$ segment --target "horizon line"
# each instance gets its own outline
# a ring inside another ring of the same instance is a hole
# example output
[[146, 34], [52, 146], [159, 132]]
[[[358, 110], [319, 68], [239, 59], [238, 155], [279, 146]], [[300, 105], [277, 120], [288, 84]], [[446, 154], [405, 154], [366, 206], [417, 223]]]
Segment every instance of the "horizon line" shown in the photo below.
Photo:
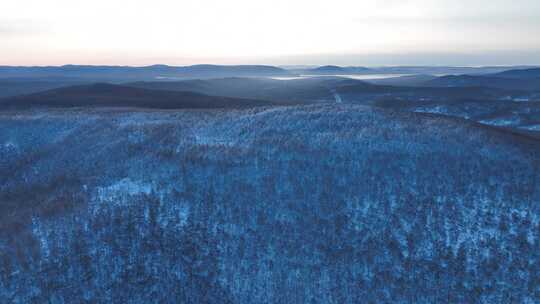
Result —
[[256, 63], [234, 64], [202, 63], [182, 65], [168, 64], [160, 63], [140, 65], [110, 64], [89, 64], [67, 63], [66, 64], [50, 65], [52, 64], [36, 65], [23, 65], [17, 64], [13, 65], [7, 64], [0, 64], [0, 67], [21, 68], [37, 68], [60, 67], [129, 67], [133, 68], [164, 67], [180, 68], [183, 67], [208, 66], [236, 67], [247, 66], [259, 66], [285, 68], [286, 67], [316, 67], [333, 66], [345, 68], [351, 67], [358, 68], [358, 67], [371, 68], [404, 67], [404, 68], [425, 67], [441, 67], [464, 68], [478, 68], [501, 67], [540, 67], [540, 63], [536, 64], [496, 64], [472, 65], [432, 64], [434, 65], [424, 64], [408, 64], [368, 65], [343, 65], [330, 63], [326, 64], [270, 64]]

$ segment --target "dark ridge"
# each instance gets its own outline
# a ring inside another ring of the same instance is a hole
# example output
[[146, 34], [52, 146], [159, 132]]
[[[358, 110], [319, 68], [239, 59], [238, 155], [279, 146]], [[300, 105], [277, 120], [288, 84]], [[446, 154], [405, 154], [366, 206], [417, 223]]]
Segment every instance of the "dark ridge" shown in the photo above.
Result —
[[64, 87], [76, 85], [89, 84], [86, 80], [77, 78], [59, 77], [38, 77], [34, 78], [6, 78], [0, 79], [0, 98], [10, 97], [19, 95], [23, 95], [35, 93]]
[[533, 78], [540, 78], [540, 68], [530, 68], [528, 69], [518, 69], [510, 70], [494, 74], [494, 76], [506, 78], [521, 78], [519, 79], [526, 78], [524, 79]]
[[443, 76], [423, 83], [424, 86], [443, 87], [463, 87], [478, 86], [503, 89], [518, 90], [540, 90], [540, 78], [504, 78], [504, 72], [496, 76], [488, 75], [455, 75]]
[[359, 80], [336, 77], [319, 77], [289, 80], [280, 80], [260, 78], [236, 78], [229, 78], [198, 80], [147, 82], [137, 82], [124, 84], [130, 86], [155, 90], [182, 91], [190, 91], [210, 95], [271, 100], [280, 103], [287, 101], [290, 103], [314, 103], [322, 101], [333, 101], [334, 99], [331, 90], [340, 87], [348, 85], [371, 86], [368, 84]]
[[461, 98], [488, 98], [498, 97], [506, 95], [516, 95], [522, 93], [521, 91], [513, 90], [497, 89], [479, 86], [449, 87], [415, 87], [395, 86], [383, 85], [361, 84], [359, 85], [351, 85], [345, 86], [340, 89], [340, 93], [352, 94], [365, 93], [396, 94], [397, 97], [400, 94], [405, 94], [410, 97], [418, 97], [422, 95], [429, 96], [443, 97], [448, 99]]
[[156, 90], [151, 90], [104, 83], [97, 83], [90, 85], [84, 85], [61, 88], [33, 94], [13, 97], [0, 100], [0, 106], [11, 108], [42, 107], [131, 107], [152, 108], [171, 109], [194, 108], [229, 108], [242, 107], [265, 106], [274, 104], [267, 101], [251, 99], [221, 97], [219, 96], [209, 96], [192, 92], [179, 92]]

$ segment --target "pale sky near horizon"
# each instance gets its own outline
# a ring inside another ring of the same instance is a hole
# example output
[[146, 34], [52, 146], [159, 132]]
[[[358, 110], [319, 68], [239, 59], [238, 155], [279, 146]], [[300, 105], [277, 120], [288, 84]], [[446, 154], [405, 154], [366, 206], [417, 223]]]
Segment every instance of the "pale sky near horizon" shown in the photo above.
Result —
[[2, 0], [0, 4], [0, 65], [116, 64], [121, 65], [145, 65], [158, 63], [176, 65], [203, 63], [232, 64], [320, 64], [365, 65], [425, 64], [440, 65], [481, 65], [540, 64], [540, 0], [334, 0], [330, 1], [304, 0], [155, 0], [151, 1], [135, 0]]

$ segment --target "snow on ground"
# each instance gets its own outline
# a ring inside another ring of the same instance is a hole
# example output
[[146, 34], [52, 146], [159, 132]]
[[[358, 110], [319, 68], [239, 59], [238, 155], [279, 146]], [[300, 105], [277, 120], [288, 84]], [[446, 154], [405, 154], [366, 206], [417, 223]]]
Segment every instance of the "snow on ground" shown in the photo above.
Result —
[[18, 146], [13, 142], [9, 141], [5, 143], [1, 146], [6, 150], [14, 150], [18, 148]]
[[341, 103], [343, 102], [341, 96], [339, 94], [335, 93], [333, 93], [336, 103]]
[[508, 118], [501, 118], [489, 119], [481, 120], [480, 123], [497, 126], [507, 126], [516, 125], [520, 123], [520, 118], [518, 117], [510, 117]]
[[129, 178], [125, 178], [108, 186], [102, 187], [97, 187], [92, 200], [93, 203], [90, 207], [92, 213], [96, 213], [100, 207], [101, 204], [105, 203], [120, 204], [124, 204], [128, 202], [130, 197], [138, 195], [149, 195], [154, 190], [151, 184], [140, 181], [134, 181]]
[[413, 112], [424, 113], [443, 114], [448, 114], [448, 110], [444, 107], [440, 106], [435, 106], [437, 107], [420, 107], [414, 110], [416, 111]]
[[521, 129], [524, 129], [532, 131], [540, 131], [540, 124], [536, 124], [538, 125], [530, 125], [521, 127]]

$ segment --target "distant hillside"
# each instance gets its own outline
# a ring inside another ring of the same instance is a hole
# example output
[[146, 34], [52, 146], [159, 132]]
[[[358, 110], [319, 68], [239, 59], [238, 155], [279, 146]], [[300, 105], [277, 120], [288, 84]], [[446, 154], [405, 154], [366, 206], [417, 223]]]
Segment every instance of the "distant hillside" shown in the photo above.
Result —
[[533, 68], [529, 69], [518, 69], [506, 71], [500, 73], [494, 74], [494, 76], [506, 78], [514, 78], [525, 79], [536, 78], [540, 78], [540, 68]]
[[464, 118], [487, 125], [498, 126], [519, 131], [537, 133], [540, 129], [540, 93], [533, 91], [512, 90], [477, 86], [465, 86], [437, 87], [399, 87], [374, 85], [370, 87], [352, 85], [340, 87], [336, 91], [344, 102], [373, 105], [401, 111], [432, 113]]
[[324, 101], [334, 101], [332, 90], [342, 86], [353, 85], [369, 85], [361, 81], [347, 78], [325, 77], [315, 77], [313, 78], [286, 80], [281, 80], [257, 78], [231, 78], [200, 80], [193, 80], [169, 82], [164, 81], [158, 82], [138, 82], [124, 84], [128, 86], [157, 90], [182, 91], [190, 91], [210, 95], [271, 100], [278, 102], [288, 101], [291, 102], [312, 103]]
[[424, 82], [422, 85], [426, 86], [441, 87], [465, 87], [478, 86], [496, 88], [516, 90], [540, 90], [540, 77], [536, 78], [503, 78], [507, 75], [514, 75], [513, 73], [505, 74], [506, 73], [495, 74], [496, 76], [484, 75], [480, 76], [466, 75], [457, 75], [445, 76]]
[[[363, 81], [348, 78], [330, 77], [315, 77], [311, 78], [288, 80], [232, 78], [204, 80], [195, 80], [171, 82], [143, 82], [129, 83], [124, 85], [156, 90], [183, 91], [191, 91], [209, 95], [262, 99], [269, 100], [283, 100], [310, 103], [325, 101], [334, 101], [334, 94], [339, 93], [345, 102], [358, 102], [391, 98], [400, 98], [413, 100], [426, 99], [452, 100], [466, 98], [493, 100], [494, 99], [506, 99], [514, 97], [520, 97], [527, 93], [520, 90], [513, 90], [482, 87], [478, 86], [450, 87], [435, 86], [429, 87], [420, 86], [416, 87], [380, 85], [373, 84]], [[430, 80], [430, 76], [425, 76]]]
[[211, 65], [198, 65], [178, 67], [163, 65], [157, 65], [141, 67], [119, 66], [97, 66], [75, 65], [64, 65], [66, 66], [34, 67], [22, 67], [0, 66], [0, 78], [27, 77], [35, 78], [38, 77], [72, 77], [85, 79], [95, 81], [121, 81], [150, 80], [158, 78], [181, 78], [185, 79], [202, 78], [235, 77], [253, 77], [286, 76], [292, 75], [289, 71], [277, 67], [260, 65], [241, 65], [233, 66]]
[[498, 73], [501, 72], [514, 69], [531, 68], [531, 66], [489, 66], [473, 67], [451, 66], [389, 66], [385, 67], [375, 67], [371, 69], [380, 74], [419, 74], [442, 75], [452, 75], [469, 74], [474, 75]]
[[342, 102], [346, 103], [383, 105], [392, 107], [396, 105], [395, 109], [403, 111], [411, 111], [430, 112], [465, 118], [492, 125], [503, 125], [510, 128], [518, 128], [522, 130], [533, 130], [538, 128], [538, 112], [535, 105], [535, 101], [540, 100], [540, 94], [532, 91], [515, 90], [468, 85], [468, 81], [461, 86], [438, 86], [434, 84], [428, 87], [416, 87], [377, 85], [358, 80], [332, 77], [315, 77], [305, 79], [285, 80], [232, 78], [205, 80], [195, 80], [172, 82], [146, 82], [130, 83], [126, 85], [155, 90], [182, 91], [190, 91], [209, 95], [268, 100], [272, 101], [276, 104], [282, 104], [286, 102], [290, 104], [331, 103]]
[[39, 78], [10, 78], [0, 79], [0, 98], [30, 94], [44, 91], [63, 87], [84, 84], [89, 82], [85, 80], [77, 78], [51, 77], [43, 77]]
[[490, 100], [495, 99], [506, 99], [513, 96], [521, 96], [524, 92], [517, 90], [507, 90], [473, 86], [459, 87], [408, 87], [377, 85], [368, 85], [363, 84], [359, 85], [349, 85], [338, 88], [337, 92], [343, 95], [344, 99], [352, 102], [359, 101], [373, 100], [393, 98], [407, 100], [419, 100], [423, 99], [436, 100], [450, 100], [465, 99], [469, 98]]
[[375, 101], [373, 105], [394, 110], [425, 113], [430, 113], [464, 118], [473, 121], [488, 125], [509, 129], [538, 137], [540, 137], [540, 103], [535, 101], [523, 101], [501, 100], [466, 98], [446, 101], [442, 100], [418, 99], [404, 99], [388, 98]]
[[215, 108], [246, 107], [271, 105], [271, 102], [251, 99], [233, 98], [214, 96], [209, 96], [192, 92], [179, 92], [156, 90], [152, 90], [116, 85], [100, 83], [102, 84], [96, 84], [66, 87], [33, 94], [0, 99], [0, 106], [5, 107], [102, 107], [131, 107], [154, 108], [168, 109], [191, 108]]

